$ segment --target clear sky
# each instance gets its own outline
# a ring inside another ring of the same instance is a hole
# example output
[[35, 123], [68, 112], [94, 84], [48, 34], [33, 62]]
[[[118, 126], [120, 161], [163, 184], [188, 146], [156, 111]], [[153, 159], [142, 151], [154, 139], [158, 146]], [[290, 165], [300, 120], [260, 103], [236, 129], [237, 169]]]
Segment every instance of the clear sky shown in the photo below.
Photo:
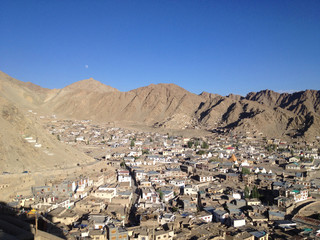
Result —
[[174, 83], [198, 95], [203, 91], [225, 95], [232, 93], [245, 95], [249, 92], [267, 89], [278, 91], [286, 91], [312, 89], [320, 90], [320, 0], [274, 0], [256, 1], [182, 0], [50, 0], [0, 0], [0, 70], [21, 81], [30, 81], [43, 87], [52, 88], [61, 88], [74, 82], [92, 77], [121, 91], [127, 91], [154, 83]]

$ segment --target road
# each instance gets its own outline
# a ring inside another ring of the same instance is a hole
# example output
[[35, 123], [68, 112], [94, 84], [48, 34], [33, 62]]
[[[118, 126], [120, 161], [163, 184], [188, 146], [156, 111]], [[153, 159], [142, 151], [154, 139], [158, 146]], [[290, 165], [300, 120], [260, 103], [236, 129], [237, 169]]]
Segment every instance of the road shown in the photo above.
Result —
[[133, 195], [131, 203], [132, 203], [131, 206], [130, 212], [127, 220], [128, 224], [128, 225], [135, 226], [139, 225], [139, 219], [137, 219], [136, 213], [137, 207], [136, 207], [138, 203], [140, 195], [140, 190], [138, 187], [138, 186], [131, 173], [130, 173], [132, 178], [131, 183], [133, 191]]

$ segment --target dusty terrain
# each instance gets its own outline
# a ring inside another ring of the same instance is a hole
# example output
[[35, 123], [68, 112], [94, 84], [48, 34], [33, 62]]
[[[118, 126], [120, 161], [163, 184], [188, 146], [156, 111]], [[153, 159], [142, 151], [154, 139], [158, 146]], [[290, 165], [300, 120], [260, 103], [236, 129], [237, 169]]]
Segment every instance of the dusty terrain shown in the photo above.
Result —
[[92, 161], [94, 160], [79, 151], [60, 142], [40, 125], [37, 119], [42, 115], [53, 120], [55, 117], [67, 119], [89, 119], [121, 127], [125, 127], [147, 131], [158, 131], [176, 135], [186, 135], [193, 136], [210, 134], [211, 132], [230, 131], [237, 133], [261, 134], [267, 137], [278, 137], [283, 139], [300, 138], [307, 140], [314, 141], [316, 136], [320, 136], [320, 91], [310, 90], [289, 94], [281, 94], [268, 90], [261, 91], [257, 93], [253, 92], [244, 97], [236, 95], [223, 96], [204, 92], [199, 95], [193, 94], [174, 84], [153, 84], [126, 92], [120, 92], [93, 79], [83, 80], [72, 84], [62, 89], [46, 89], [31, 83], [26, 83], [12, 78], [0, 71], [0, 129], [1, 172], [11, 172], [20, 173], [24, 171], [30, 172], [55, 169], [63, 169]]

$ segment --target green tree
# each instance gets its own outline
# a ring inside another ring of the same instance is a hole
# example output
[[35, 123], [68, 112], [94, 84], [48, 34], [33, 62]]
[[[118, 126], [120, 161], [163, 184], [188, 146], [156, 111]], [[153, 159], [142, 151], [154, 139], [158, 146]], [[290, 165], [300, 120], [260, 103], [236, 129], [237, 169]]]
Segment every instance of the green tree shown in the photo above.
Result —
[[290, 151], [291, 156], [294, 156], [294, 150], [292, 148]]
[[266, 148], [266, 150], [270, 153], [272, 150], [270, 145], [269, 144]]
[[275, 144], [269, 144], [266, 148], [267, 151], [270, 152], [275, 151], [277, 147]]
[[204, 141], [201, 146], [202, 149], [208, 149], [209, 147], [208, 143]]
[[245, 198], [249, 198], [250, 196], [250, 188], [249, 190], [248, 186], [245, 186], [244, 192], [244, 196]]
[[174, 212], [178, 211], [178, 208], [176, 207], [172, 207], [172, 212]]
[[254, 186], [251, 193], [251, 197], [254, 198], [259, 198], [260, 196], [257, 188], [255, 184]]
[[134, 147], [135, 145], [135, 144], [134, 140], [131, 140], [130, 147]]
[[188, 148], [193, 148], [191, 147], [195, 144], [194, 143], [193, 141], [188, 141], [187, 144]]
[[163, 198], [163, 192], [160, 190], [158, 190], [159, 196], [162, 201]]
[[61, 141], [60, 136], [61, 135], [57, 135], [57, 140], [60, 141]]
[[123, 169], [125, 166], [125, 162], [123, 160], [120, 164], [120, 165]]

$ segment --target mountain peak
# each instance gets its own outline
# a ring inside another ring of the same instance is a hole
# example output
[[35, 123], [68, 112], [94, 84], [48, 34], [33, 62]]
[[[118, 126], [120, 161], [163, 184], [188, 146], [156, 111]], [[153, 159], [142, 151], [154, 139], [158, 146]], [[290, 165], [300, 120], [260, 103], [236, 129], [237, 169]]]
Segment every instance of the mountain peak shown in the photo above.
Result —
[[138, 93], [144, 92], [148, 92], [153, 91], [159, 93], [173, 93], [177, 95], [192, 94], [192, 93], [181, 87], [175, 84], [171, 83], [160, 83], [156, 84], [151, 84], [147, 86], [138, 88], [130, 91]]
[[243, 99], [243, 97], [241, 95], [233, 94], [232, 93], [227, 96], [227, 97], [234, 100], [239, 101]]
[[181, 87], [173, 83], [159, 83], [157, 84], [151, 84], [146, 87], [151, 88], [161, 88], [176, 89], [181, 89], [186, 90]]
[[91, 77], [88, 79], [81, 80], [65, 87], [64, 89], [67, 90], [73, 90], [71, 91], [79, 90], [83, 91], [84, 90], [90, 92], [96, 92], [103, 93], [110, 92], [114, 92], [118, 91], [118, 90], [102, 83], [101, 82], [96, 80]]

